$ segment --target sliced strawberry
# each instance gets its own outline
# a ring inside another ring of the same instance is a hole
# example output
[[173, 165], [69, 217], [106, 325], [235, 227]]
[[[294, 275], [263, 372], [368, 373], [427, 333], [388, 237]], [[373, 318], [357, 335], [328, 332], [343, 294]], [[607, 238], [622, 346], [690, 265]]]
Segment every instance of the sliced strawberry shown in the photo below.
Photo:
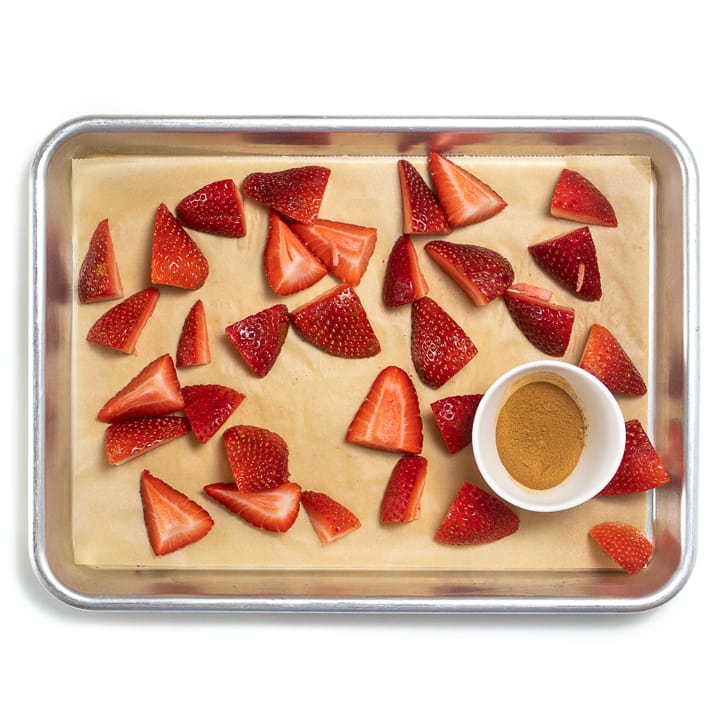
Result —
[[150, 543], [154, 553], [159, 556], [176, 551], [205, 537], [213, 526], [214, 522], [207, 511], [180, 491], [151, 474], [148, 470], [143, 470], [140, 489], [145, 523]]
[[515, 512], [497, 498], [476, 486], [466, 482], [463, 483], [436, 532], [435, 540], [443, 544], [458, 545], [477, 545], [497, 541], [514, 533], [519, 528], [519, 519]]
[[228, 428], [223, 434], [223, 440], [225, 451], [235, 483], [241, 492], [253, 492], [273, 488], [288, 481], [289, 476], [288, 467], [289, 454], [287, 445], [281, 436], [265, 428], [247, 425], [239, 425]]
[[389, 307], [396, 307], [408, 304], [426, 295], [430, 289], [421, 269], [411, 235], [404, 234], [397, 239], [388, 257], [383, 286], [383, 303]]
[[425, 249], [438, 266], [453, 279], [468, 296], [475, 305], [485, 305], [505, 292], [514, 280], [514, 270], [509, 261], [498, 252], [481, 246], [456, 243], [436, 239], [426, 244]]
[[381, 503], [380, 518], [382, 523], [403, 523], [413, 521], [419, 517], [421, 509], [421, 501], [427, 470], [427, 459], [417, 455], [407, 455], [399, 459], [391, 474]]
[[551, 290], [527, 283], [513, 283], [507, 290], [515, 291], [525, 296], [532, 297], [545, 302], [550, 302], [554, 293]]
[[647, 392], [647, 387], [639, 371], [612, 332], [604, 326], [596, 323], [591, 326], [585, 346], [579, 363], [580, 367], [593, 375], [603, 382], [612, 393], [641, 396]]
[[427, 385], [435, 389], [441, 387], [470, 362], [477, 354], [477, 347], [464, 331], [436, 301], [427, 296], [411, 304], [411, 355], [414, 366], [421, 380]]
[[96, 320], [88, 332], [86, 338], [88, 342], [105, 346], [127, 354], [134, 354], [137, 342], [142, 331], [155, 309], [159, 296], [159, 291], [155, 288], [150, 287], [136, 293], [123, 300], [111, 308]]
[[359, 519], [346, 507], [324, 493], [312, 491], [302, 491], [301, 496], [301, 502], [308, 515], [313, 529], [324, 546], [362, 527]]
[[248, 175], [242, 183], [241, 189], [244, 194], [252, 198], [287, 217], [310, 225], [316, 221], [331, 171], [325, 167], [309, 165], [275, 172], [258, 172]]
[[222, 179], [208, 184], [194, 191], [182, 199], [176, 207], [176, 214], [180, 222], [185, 226], [194, 230], [225, 237], [238, 238], [243, 237], [246, 233], [246, 222], [242, 197], [236, 184], [232, 179]]
[[453, 454], [458, 452], [471, 443], [474, 417], [478, 406], [483, 396], [482, 394], [468, 394], [451, 396], [434, 401], [430, 407], [448, 451]]
[[645, 492], [662, 486], [670, 482], [671, 478], [639, 420], [633, 419], [625, 422], [626, 432], [626, 438], [624, 454], [616, 473], [600, 494], [606, 496]]
[[292, 229], [315, 255], [319, 258], [333, 276], [337, 279], [355, 286], [359, 284], [367, 268], [376, 245], [377, 237], [377, 229], [353, 224], [323, 219], [318, 219], [311, 225], [300, 223], [292, 223]]
[[447, 234], [451, 230], [444, 212], [432, 190], [414, 166], [406, 160], [400, 159], [398, 164], [402, 202], [403, 220], [403, 234]]
[[296, 483], [286, 482], [271, 489], [252, 492], [240, 492], [234, 483], [214, 483], [204, 487], [204, 492], [226, 508], [254, 526], [269, 532], [284, 533], [293, 525], [299, 513], [301, 489]]
[[173, 413], [184, 408], [184, 402], [174, 364], [170, 354], [164, 354], [147, 364], [131, 381], [108, 400], [98, 413], [98, 419], [103, 422], [112, 423], [134, 418], [155, 416]]
[[297, 331], [308, 341], [328, 354], [344, 358], [364, 358], [376, 355], [380, 352], [380, 343], [372, 327], [359, 297], [351, 285], [344, 283], [327, 291], [290, 313], [290, 318]]
[[162, 416], [133, 419], [111, 424], [106, 430], [105, 439], [106, 454], [109, 464], [118, 465], [147, 452], [185, 434], [190, 431], [190, 424], [186, 418], [181, 416]]
[[346, 433], [346, 441], [374, 449], [416, 454], [422, 450], [423, 440], [422, 422], [417, 392], [408, 374], [402, 369], [396, 366], [388, 366], [381, 371], [374, 380], [366, 397], [361, 404]]
[[507, 206], [506, 201], [490, 187], [471, 173], [437, 152], [431, 151], [429, 155], [429, 168], [436, 194], [451, 227], [465, 226], [483, 221], [497, 214]]
[[610, 227], [616, 227], [618, 223], [613, 207], [602, 192], [598, 188], [579, 172], [567, 169], [562, 169], [551, 199], [550, 212], [552, 216], [587, 224], [593, 224]]
[[184, 411], [194, 434], [201, 443], [206, 443], [219, 429], [227, 420], [245, 398], [245, 395], [227, 386], [216, 384], [185, 385], [181, 390], [185, 405]]
[[225, 328], [225, 332], [230, 341], [254, 374], [260, 377], [266, 376], [275, 363], [279, 355], [287, 336], [289, 325], [289, 315], [287, 307], [283, 304], [276, 304], [257, 313], [240, 320]]
[[106, 219], [100, 222], [91, 237], [87, 251], [80, 268], [78, 283], [78, 295], [81, 303], [87, 303], [122, 298], [123, 290], [108, 220]]
[[573, 328], [575, 314], [572, 308], [553, 304], [538, 298], [535, 294], [516, 289], [508, 289], [503, 297], [511, 317], [516, 325], [532, 345], [545, 354], [558, 357], [563, 355], [567, 349]]
[[612, 560], [629, 574], [635, 574], [647, 566], [653, 551], [653, 544], [640, 530], [627, 523], [607, 521], [597, 524], [589, 530], [589, 534]]
[[176, 367], [187, 367], [208, 364], [211, 358], [205, 310], [202, 300], [196, 300], [185, 319], [179, 340], [176, 355]]
[[209, 268], [207, 260], [199, 247], [169, 210], [165, 204], [161, 204], [156, 211], [152, 242], [151, 263], [151, 282], [155, 284], [168, 285], [195, 291], [203, 285], [208, 276]]

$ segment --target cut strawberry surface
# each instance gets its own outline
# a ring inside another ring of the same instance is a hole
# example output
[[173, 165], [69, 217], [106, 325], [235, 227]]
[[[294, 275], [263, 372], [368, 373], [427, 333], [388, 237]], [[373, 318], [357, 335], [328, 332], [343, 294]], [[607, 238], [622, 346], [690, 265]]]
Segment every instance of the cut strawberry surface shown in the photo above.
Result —
[[403, 215], [403, 234], [447, 234], [451, 230], [444, 212], [432, 190], [414, 166], [406, 160], [400, 159], [398, 163]]
[[238, 425], [229, 428], [223, 432], [224, 449], [237, 487], [241, 492], [252, 492], [270, 489], [288, 481], [289, 477], [288, 465], [289, 453], [287, 444], [281, 436], [265, 428], [248, 425]]
[[159, 556], [171, 553], [198, 541], [207, 535], [214, 525], [212, 518], [204, 508], [181, 492], [164, 481], [152, 475], [148, 470], [143, 470], [140, 488], [144, 518], [149, 540], [154, 553]]
[[290, 313], [291, 322], [302, 337], [328, 354], [344, 358], [364, 358], [376, 355], [380, 352], [380, 343], [372, 327], [359, 297], [351, 285], [344, 283], [329, 290]]
[[593, 224], [610, 227], [616, 227], [618, 223], [614, 209], [604, 194], [589, 180], [577, 171], [562, 169], [551, 199], [550, 212], [554, 217], [571, 220], [585, 224]]
[[91, 237], [87, 251], [80, 268], [78, 282], [78, 295], [81, 303], [89, 303], [117, 299], [124, 295], [108, 219], [100, 221]]
[[441, 387], [465, 367], [477, 354], [477, 347], [460, 326], [436, 301], [427, 296], [411, 304], [411, 355], [414, 366], [421, 380], [427, 385], [435, 389]]
[[454, 545], [475, 545], [498, 541], [516, 532], [519, 526], [519, 519], [515, 512], [494, 496], [474, 485], [466, 482], [463, 483], [436, 532], [435, 540], [440, 543]]
[[362, 523], [348, 508], [324, 493], [312, 491], [302, 491], [301, 496], [301, 503], [307, 514], [313, 529], [323, 545], [331, 543], [360, 528]]
[[176, 367], [187, 367], [208, 364], [211, 358], [205, 310], [202, 300], [196, 300], [185, 319], [178, 343], [176, 354]]
[[246, 233], [246, 222], [242, 197], [236, 183], [231, 179], [223, 179], [208, 184], [194, 191], [182, 199], [176, 207], [176, 214], [179, 220], [184, 226], [195, 230], [225, 237], [236, 238], [244, 237]]
[[596, 525], [590, 529], [589, 534], [600, 546], [607, 555], [618, 565], [629, 574], [635, 574], [647, 566], [653, 551], [653, 544], [640, 530], [627, 523], [607, 521]]
[[181, 416], [163, 416], [133, 419], [111, 424], [106, 430], [105, 437], [106, 455], [109, 463], [113, 465], [120, 465], [189, 432], [190, 424], [186, 418]]
[[102, 315], [92, 326], [86, 336], [87, 341], [95, 344], [102, 345], [127, 354], [134, 354], [139, 337], [147, 322], [155, 310], [159, 296], [159, 290], [151, 287], [138, 292], [115, 305]]
[[427, 470], [427, 459], [417, 455], [409, 455], [399, 459], [394, 467], [384, 493], [380, 511], [380, 518], [382, 523], [400, 523], [411, 522], [419, 517], [421, 509], [421, 501]]
[[506, 201], [490, 187], [471, 173], [437, 152], [431, 151], [429, 155], [429, 168], [436, 194], [451, 227], [465, 226], [483, 221], [497, 214], [507, 206]]
[[475, 414], [483, 394], [466, 394], [446, 397], [433, 402], [430, 407], [448, 451], [453, 454], [458, 452], [470, 444], [472, 439], [472, 428]]
[[509, 261], [498, 252], [481, 246], [457, 243], [441, 240], [436, 240], [425, 244], [425, 250], [437, 265], [457, 283], [476, 306], [484, 305], [503, 294], [514, 280], [514, 270]]
[[181, 390], [185, 404], [184, 411], [194, 434], [201, 443], [207, 443], [228, 419], [244, 399], [245, 395], [232, 388], [218, 384], [199, 384], [183, 386]]
[[404, 234], [394, 244], [387, 261], [383, 287], [383, 303], [389, 307], [396, 307], [408, 304], [425, 296], [429, 290], [428, 284], [422, 272], [414, 245], [410, 235]]

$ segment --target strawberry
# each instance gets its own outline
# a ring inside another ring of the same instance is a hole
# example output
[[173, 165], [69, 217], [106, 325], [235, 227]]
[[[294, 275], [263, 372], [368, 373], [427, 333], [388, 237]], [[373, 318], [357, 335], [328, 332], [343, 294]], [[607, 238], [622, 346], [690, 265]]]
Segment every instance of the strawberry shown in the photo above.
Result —
[[590, 328], [585, 346], [579, 363], [580, 367], [601, 380], [611, 392], [635, 396], [643, 396], [647, 391], [647, 387], [640, 373], [613, 333], [604, 326], [595, 323]]
[[299, 513], [301, 489], [296, 483], [286, 482], [269, 489], [251, 492], [240, 492], [234, 483], [215, 483], [204, 486], [204, 492], [229, 510], [254, 526], [269, 532], [284, 533], [293, 525]]
[[194, 434], [201, 443], [206, 443], [220, 428], [245, 398], [245, 395], [227, 386], [216, 384], [185, 385], [181, 390], [185, 405], [184, 411]]
[[421, 380], [435, 390], [445, 384], [477, 355], [477, 347], [464, 331], [436, 301], [427, 296], [414, 302], [411, 309], [411, 355], [414, 366]]
[[301, 496], [301, 502], [308, 515], [313, 529], [324, 546], [362, 527], [359, 519], [346, 507], [324, 493], [312, 491], [302, 491]]
[[247, 425], [238, 425], [229, 428], [223, 432], [223, 440], [225, 451], [236, 485], [241, 492], [253, 492], [273, 488], [289, 480], [288, 465], [289, 450], [283, 438], [268, 429]]
[[78, 283], [78, 295], [81, 303], [87, 303], [122, 298], [123, 290], [108, 220], [106, 219], [100, 222], [91, 237], [87, 251], [80, 268]]
[[451, 230], [444, 212], [432, 190], [414, 166], [406, 160], [400, 158], [398, 165], [402, 201], [403, 223], [402, 228], [404, 234], [447, 234]]
[[515, 512], [494, 496], [474, 485], [464, 481], [435, 534], [435, 540], [440, 543], [454, 545], [477, 545], [497, 541], [514, 533], [519, 528], [519, 519]]
[[169, 354], [164, 354], [147, 364], [131, 381], [108, 400], [98, 413], [98, 419], [103, 422], [112, 423], [135, 418], [169, 414], [184, 408], [184, 402], [174, 364]]
[[575, 230], [529, 246], [528, 250], [537, 263], [558, 282], [579, 298], [591, 301], [598, 300], [602, 297], [601, 281], [595, 245], [590, 230], [587, 225]]
[[316, 283], [327, 274], [327, 269], [290, 228], [276, 213], [270, 211], [269, 226], [263, 260], [265, 273], [271, 289], [279, 295], [289, 295], [307, 288]]
[[625, 422], [626, 432], [626, 438], [624, 454], [620, 464], [614, 476], [599, 494], [606, 496], [645, 492], [669, 483], [671, 479], [659, 456], [639, 420], [632, 419]]
[[555, 217], [566, 219], [586, 224], [593, 224], [610, 227], [616, 227], [618, 223], [613, 207], [602, 192], [585, 177], [575, 170], [562, 169], [551, 199], [550, 214]]
[[169, 415], [165, 416], [132, 419], [109, 425], [105, 434], [105, 445], [108, 462], [113, 465], [118, 465], [153, 449], [185, 434], [190, 431], [190, 424], [186, 417]]
[[514, 279], [514, 271], [509, 261], [496, 251], [481, 246], [456, 243], [436, 239], [426, 244], [424, 248], [436, 264], [457, 283], [475, 305], [485, 305], [506, 291]]
[[300, 223], [292, 223], [292, 229], [315, 255], [319, 258], [333, 276], [338, 280], [355, 286], [359, 284], [366, 270], [375, 248], [377, 237], [376, 228], [322, 219], [318, 219], [311, 226]]
[[246, 233], [246, 222], [242, 197], [236, 184], [232, 179], [222, 179], [208, 184], [194, 191], [182, 199], [176, 207], [176, 216], [183, 225], [194, 230], [225, 237], [236, 238], [243, 237]]
[[248, 175], [244, 180], [241, 187], [243, 193], [283, 215], [294, 220], [308, 224], [314, 223], [317, 219], [320, 207], [331, 171], [324, 167], [310, 165], [272, 172], [258, 172]]
[[153, 233], [151, 257], [151, 282], [155, 284], [168, 285], [190, 290], [195, 290], [201, 287], [208, 276], [209, 268], [207, 260], [199, 247], [169, 210], [165, 204], [161, 204], [156, 211]]
[[465, 226], [483, 221], [497, 214], [507, 206], [505, 200], [486, 184], [469, 172], [435, 151], [430, 151], [429, 156], [429, 168], [436, 194], [451, 227]]
[[626, 523], [609, 521], [597, 524], [589, 530], [589, 534], [612, 560], [629, 574], [634, 574], [646, 567], [653, 552], [653, 544], [642, 532], [633, 526]]
[[408, 304], [426, 295], [429, 291], [429, 287], [420, 267], [416, 251], [411, 236], [404, 234], [397, 239], [388, 257], [383, 286], [383, 303], [390, 308]]
[[154, 553], [159, 556], [176, 551], [205, 537], [215, 523], [207, 511], [180, 491], [151, 474], [148, 470], [143, 470], [140, 489], [145, 523], [150, 543]]
[[259, 377], [266, 376], [275, 363], [279, 355], [287, 336], [289, 325], [289, 315], [287, 307], [282, 304], [276, 304], [227, 326], [224, 331], [230, 341], [253, 373]]
[[448, 451], [453, 454], [458, 452], [471, 443], [472, 428], [476, 410], [483, 396], [482, 394], [468, 394], [451, 396], [437, 400], [431, 403], [430, 407]]
[[116, 304], [96, 320], [88, 332], [86, 338], [88, 342], [105, 346], [127, 354], [134, 354], [137, 342], [142, 331], [155, 309], [159, 296], [159, 291], [155, 288], [150, 287], [136, 293]]
[[290, 313], [290, 319], [297, 331], [309, 342], [331, 355], [344, 358], [364, 358], [376, 355], [380, 352], [380, 343], [372, 327], [359, 297], [351, 285], [344, 283], [327, 291]]
[[392, 471], [381, 503], [380, 518], [382, 523], [402, 523], [409, 522], [418, 518], [421, 510], [420, 504], [424, 486], [427, 469], [427, 459], [417, 455], [408, 455], [399, 459]]
[[535, 293], [517, 287], [507, 290], [503, 297], [512, 319], [531, 344], [545, 354], [558, 357], [564, 355], [570, 340], [575, 316], [573, 308], [553, 304], [537, 297]]
[[422, 450], [423, 440], [423, 430], [417, 393], [411, 379], [404, 370], [396, 366], [388, 366], [381, 371], [373, 382], [369, 391], [352, 420], [346, 434], [346, 441], [374, 449], [413, 454], [417, 454]]
[[176, 367], [187, 367], [208, 364], [211, 360], [205, 310], [202, 300], [196, 300], [185, 319], [178, 343], [176, 354]]

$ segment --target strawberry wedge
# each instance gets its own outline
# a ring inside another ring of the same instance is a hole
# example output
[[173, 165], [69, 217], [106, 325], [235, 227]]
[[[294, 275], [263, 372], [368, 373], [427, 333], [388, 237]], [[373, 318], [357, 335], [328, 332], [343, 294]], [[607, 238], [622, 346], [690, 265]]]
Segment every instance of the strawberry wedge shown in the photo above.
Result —
[[579, 172], [564, 168], [561, 172], [551, 198], [550, 210], [551, 216], [587, 224], [594, 224], [609, 227], [616, 227], [618, 223], [615, 211], [605, 195], [588, 179]]
[[187, 315], [182, 328], [176, 352], [176, 367], [187, 367], [208, 364], [211, 360], [208, 331], [205, 310], [202, 300], [197, 300], [193, 305]]
[[326, 545], [339, 539], [360, 528], [361, 524], [360, 520], [346, 507], [333, 498], [322, 492], [310, 491], [301, 491], [301, 503], [308, 516], [313, 529], [322, 544]]
[[589, 534], [610, 558], [626, 572], [631, 575], [635, 574], [647, 566], [653, 551], [653, 544], [641, 531], [630, 524], [612, 521], [605, 521], [594, 526], [590, 529]]
[[246, 222], [242, 197], [236, 184], [232, 179], [224, 179], [207, 184], [191, 193], [182, 199], [176, 207], [176, 216], [183, 225], [194, 230], [225, 237], [234, 238], [243, 237], [246, 233]]
[[120, 298], [124, 295], [108, 219], [100, 221], [91, 237], [88, 248], [80, 269], [78, 283], [78, 295], [81, 303], [89, 303]]
[[429, 290], [428, 284], [422, 272], [414, 245], [410, 235], [404, 234], [397, 239], [388, 257], [383, 286], [383, 301], [386, 307], [397, 307], [406, 305], [425, 296]]
[[225, 430], [222, 437], [225, 451], [236, 486], [242, 492], [254, 492], [273, 488], [289, 480], [288, 464], [289, 453], [287, 444], [281, 436], [265, 428], [248, 425], [236, 425]]
[[207, 443], [217, 432], [242, 402], [246, 396], [232, 388], [218, 384], [209, 383], [205, 384], [188, 385], [181, 388], [182, 395], [185, 403], [184, 411], [194, 434], [201, 443]]
[[398, 165], [402, 203], [403, 223], [402, 229], [404, 234], [448, 234], [451, 230], [444, 212], [432, 190], [414, 166], [406, 160], [400, 159]]
[[380, 516], [381, 523], [406, 523], [415, 520], [420, 516], [422, 495], [427, 471], [427, 459], [418, 455], [407, 455], [399, 459], [392, 472], [384, 493], [381, 505]]
[[190, 424], [186, 417], [172, 415], [157, 417], [146, 417], [114, 423], [107, 427], [105, 437], [105, 446], [108, 462], [113, 465], [119, 465], [126, 462], [189, 432]]

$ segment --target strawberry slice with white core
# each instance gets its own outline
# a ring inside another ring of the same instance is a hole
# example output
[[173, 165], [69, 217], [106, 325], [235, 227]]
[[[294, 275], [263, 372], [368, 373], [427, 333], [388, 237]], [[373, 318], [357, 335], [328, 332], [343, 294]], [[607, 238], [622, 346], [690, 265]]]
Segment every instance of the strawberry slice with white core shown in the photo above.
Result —
[[184, 197], [176, 207], [176, 214], [180, 222], [185, 226], [191, 229], [225, 237], [236, 238], [243, 237], [246, 233], [246, 224], [243, 201], [237, 185], [232, 179], [224, 179], [207, 184]]
[[288, 465], [289, 455], [288, 446], [281, 436], [265, 428], [248, 425], [239, 425], [228, 428], [223, 434], [224, 449], [237, 487], [241, 492], [252, 492], [269, 489], [288, 481], [289, 477]]
[[104, 219], [99, 223], [91, 237], [88, 248], [80, 269], [78, 283], [78, 295], [81, 303], [89, 303], [120, 298], [124, 295], [108, 219]]
[[382, 523], [404, 523], [413, 521], [419, 517], [421, 509], [421, 501], [427, 470], [427, 459], [418, 455], [409, 455], [401, 458], [395, 465], [385, 490], [381, 505], [380, 518]]
[[206, 316], [203, 301], [198, 299], [193, 305], [187, 315], [182, 328], [176, 353], [176, 367], [187, 367], [207, 364], [211, 361]]
[[360, 528], [362, 523], [349, 509], [325, 493], [313, 491], [302, 491], [301, 496], [301, 503], [307, 514], [313, 529], [323, 545], [331, 543]]
[[398, 165], [402, 202], [403, 222], [402, 229], [404, 234], [447, 234], [451, 230], [444, 212], [432, 190], [414, 166], [406, 160], [400, 158]]
[[562, 169], [551, 199], [550, 212], [552, 216], [587, 224], [594, 224], [609, 227], [616, 227], [618, 223], [615, 211], [605, 195], [588, 179], [579, 172], [568, 169]]
[[186, 417], [170, 415], [168, 416], [140, 418], [111, 424], [106, 430], [105, 437], [105, 446], [108, 462], [113, 465], [120, 465], [189, 432], [190, 424]]
[[422, 272], [411, 235], [403, 234], [395, 243], [388, 257], [383, 286], [383, 302], [388, 307], [397, 307], [406, 305], [425, 296], [429, 290], [428, 284]]

